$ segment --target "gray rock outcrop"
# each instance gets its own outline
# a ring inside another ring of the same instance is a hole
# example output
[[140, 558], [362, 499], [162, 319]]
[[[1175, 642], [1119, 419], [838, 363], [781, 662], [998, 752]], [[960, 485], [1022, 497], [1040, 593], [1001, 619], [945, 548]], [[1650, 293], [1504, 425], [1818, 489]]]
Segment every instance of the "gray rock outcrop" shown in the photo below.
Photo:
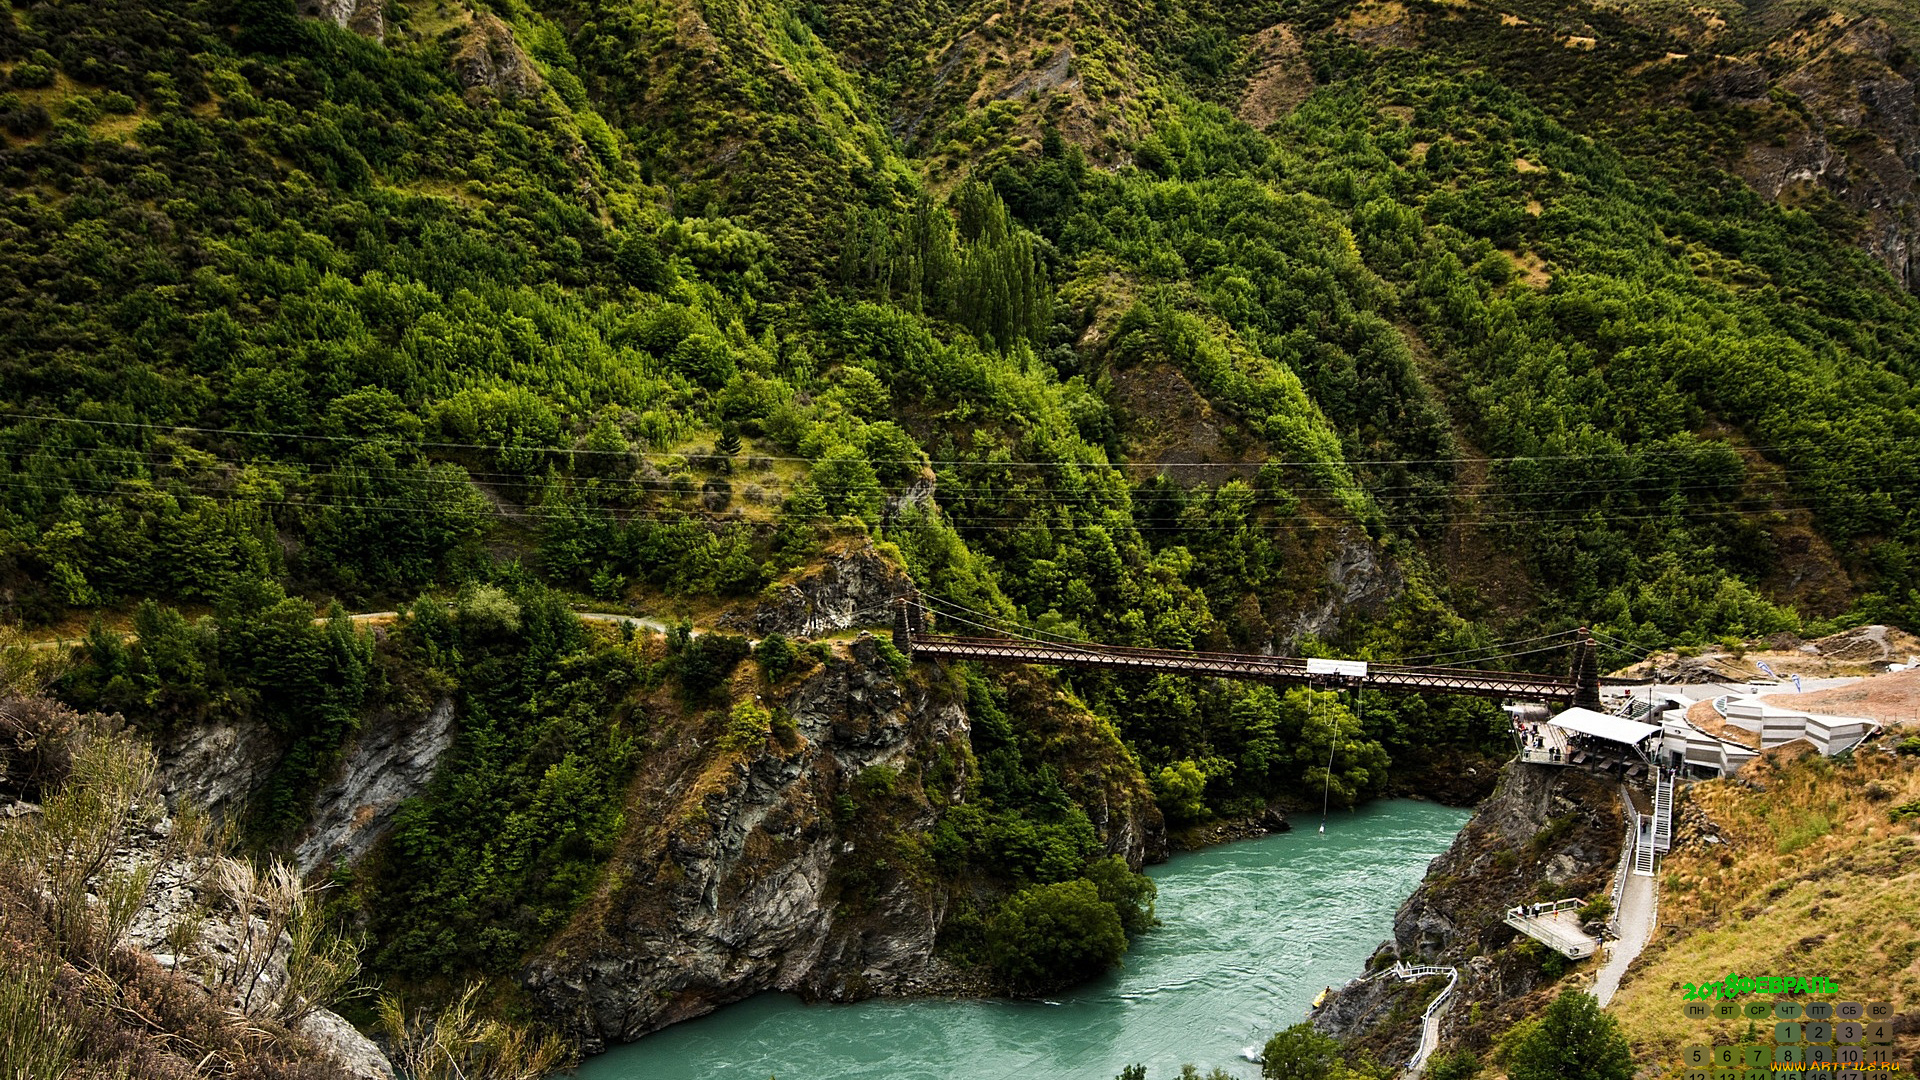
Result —
[[813, 637], [861, 627], [886, 627], [893, 621], [892, 601], [913, 591], [912, 580], [895, 564], [883, 556], [869, 543], [833, 555], [789, 583], [772, 588], [751, 614], [731, 616], [720, 621], [723, 627], [748, 630], [758, 637], [775, 632], [794, 637]]
[[379, 1046], [362, 1034], [343, 1018], [329, 1010], [321, 1009], [308, 1014], [297, 1026], [297, 1032], [319, 1051], [356, 1080], [393, 1080], [396, 1074], [389, 1060]]
[[524, 973], [525, 987], [591, 1052], [767, 989], [837, 1000], [929, 990], [947, 985], [931, 949], [947, 903], [940, 890], [885, 868], [899, 834], [932, 826], [935, 812], [925, 799], [895, 796], [885, 823], [838, 822], [863, 775], [903, 775], [913, 754], [944, 747], [957, 755], [966, 740], [967, 716], [956, 701], [937, 699], [896, 680], [868, 638], [805, 678], [786, 706], [798, 729], [793, 745], [736, 755], [691, 736], [664, 740], [639, 779], [645, 822], [615, 856], [606, 876], [615, 883], [587, 903], [599, 916], [560, 935]]
[[[125, 931], [125, 944], [151, 954], [160, 965], [204, 987], [222, 1006], [251, 1017], [267, 1017], [286, 1024], [337, 1070], [317, 1075], [343, 1075], [359, 1080], [395, 1080], [395, 1071], [380, 1047], [332, 1010], [314, 1007], [297, 993], [287, 967], [294, 943], [271, 912], [272, 902], [262, 899], [274, 891], [242, 863], [175, 843], [173, 819], [161, 815], [116, 856], [111, 872], [123, 875], [139, 867], [147, 868], [146, 890]], [[299, 885], [291, 878], [280, 881], [282, 898]]]
[[[1859, 18], [1835, 27], [1832, 20], [1804, 26], [1776, 46], [1775, 64], [1791, 62], [1796, 65], [1774, 84], [1796, 98], [1797, 109], [1771, 142], [1752, 144], [1734, 170], [1771, 200], [1791, 197], [1797, 188], [1821, 188], [1865, 218], [1861, 245], [1909, 289], [1920, 289], [1920, 113], [1910, 68], [1889, 28], [1876, 18]], [[1708, 89], [1729, 103], [1763, 106], [1769, 87], [1759, 80], [1760, 64], [1743, 62], [1708, 79]]]
[[181, 727], [159, 738], [156, 748], [160, 789], [172, 807], [185, 803], [199, 808], [219, 819], [227, 819], [242, 810], [248, 798], [264, 784], [285, 753], [285, 742], [264, 724], [236, 724], [224, 722], [206, 722]]
[[410, 722], [385, 714], [360, 734], [347, 754], [335, 781], [316, 795], [309, 831], [296, 847], [292, 860], [303, 875], [332, 862], [356, 863], [385, 832], [400, 804], [424, 791], [454, 738], [454, 705], [444, 698], [426, 716]]
[[384, 39], [385, 0], [300, 0], [298, 11], [308, 17], [323, 18], [340, 27], [379, 41]]
[[1289, 627], [1285, 640], [1296, 642], [1305, 636], [1330, 637], [1337, 633], [1345, 618], [1357, 613], [1378, 613], [1404, 590], [1405, 580], [1400, 569], [1363, 535], [1343, 531], [1327, 568], [1325, 584], [1320, 591], [1318, 605], [1295, 616]]
[[[400, 802], [423, 792], [453, 740], [455, 727], [453, 703], [443, 699], [422, 717], [407, 717], [387, 710], [373, 714], [346, 750], [333, 782], [316, 794], [308, 820], [310, 824], [292, 856], [303, 875], [331, 862], [357, 862], [385, 833]], [[266, 782], [286, 752], [285, 742], [265, 724], [219, 722], [186, 726], [165, 737], [157, 749], [159, 784], [170, 805], [196, 805], [221, 820], [234, 817]]]
[[493, 96], [502, 99], [527, 98], [538, 92], [544, 84], [532, 63], [518, 44], [512, 29], [495, 15], [479, 12], [459, 38], [452, 60], [455, 72], [471, 99]]

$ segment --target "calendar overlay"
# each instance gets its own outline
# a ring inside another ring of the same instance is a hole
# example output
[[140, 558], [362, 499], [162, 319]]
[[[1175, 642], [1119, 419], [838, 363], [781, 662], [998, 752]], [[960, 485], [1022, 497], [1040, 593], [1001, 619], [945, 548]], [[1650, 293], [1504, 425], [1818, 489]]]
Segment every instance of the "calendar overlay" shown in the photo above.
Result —
[[1837, 1080], [1858, 1080], [1910, 1071], [1911, 1063], [1894, 1060], [1893, 1004], [1869, 1001], [1724, 1000], [1754, 993], [1838, 994], [1838, 987], [1828, 980], [1747, 979], [1730, 976], [1721, 982], [1701, 985], [1686, 984], [1682, 1009], [1687, 1019], [1702, 1021], [1747, 1021], [1746, 1036], [1735, 1044], [1693, 1044], [1682, 1048], [1678, 1076], [1685, 1080], [1773, 1080], [1784, 1075], [1805, 1074]]

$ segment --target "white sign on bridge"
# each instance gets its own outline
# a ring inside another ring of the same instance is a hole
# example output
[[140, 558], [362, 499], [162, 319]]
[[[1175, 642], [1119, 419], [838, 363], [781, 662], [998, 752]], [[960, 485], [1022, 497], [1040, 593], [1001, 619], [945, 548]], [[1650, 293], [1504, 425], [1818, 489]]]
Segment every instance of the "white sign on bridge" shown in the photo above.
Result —
[[1364, 661], [1343, 660], [1320, 658], [1308, 658], [1306, 662], [1307, 672], [1314, 675], [1335, 675], [1354, 678], [1365, 678], [1368, 671], [1368, 664]]

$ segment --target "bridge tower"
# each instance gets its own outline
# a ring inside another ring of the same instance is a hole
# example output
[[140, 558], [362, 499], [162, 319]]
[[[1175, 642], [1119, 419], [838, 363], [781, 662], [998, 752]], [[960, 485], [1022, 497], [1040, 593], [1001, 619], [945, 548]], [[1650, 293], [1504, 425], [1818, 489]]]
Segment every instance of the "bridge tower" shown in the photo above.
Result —
[[893, 645], [910, 659], [912, 655], [912, 634], [924, 632], [923, 622], [917, 594], [910, 594], [895, 600], [896, 611], [892, 636]]
[[1574, 646], [1571, 676], [1575, 686], [1573, 705], [1598, 711], [1602, 707], [1597, 649], [1597, 645], [1587, 627], [1581, 627], [1578, 632], [1579, 637]]

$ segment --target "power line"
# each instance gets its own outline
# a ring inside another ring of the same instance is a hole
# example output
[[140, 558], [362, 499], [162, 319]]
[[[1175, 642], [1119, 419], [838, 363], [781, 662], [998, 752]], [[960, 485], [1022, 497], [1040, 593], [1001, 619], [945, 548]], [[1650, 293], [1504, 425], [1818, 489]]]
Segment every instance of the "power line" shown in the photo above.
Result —
[[[1388, 513], [1381, 509], [1373, 516], [1383, 524], [1423, 527], [1495, 526], [1523, 524], [1536, 527], [1585, 522], [1598, 512], [1609, 523], [1687, 518], [1702, 519], [1753, 512], [1787, 512], [1822, 508], [1835, 501], [1881, 496], [1905, 496], [1906, 490], [1873, 489], [1824, 495], [1805, 493], [1791, 499], [1774, 496], [1754, 496], [1639, 514], [1610, 513], [1591, 508], [1485, 510], [1474, 516], [1431, 517]], [[1116, 493], [1111, 501], [1101, 499], [1098, 491], [1076, 496], [1052, 491], [990, 492], [987, 499], [1035, 507], [1097, 507], [1113, 513], [1127, 512], [1126, 522], [1111, 523], [1144, 533], [1193, 531], [1194, 525], [1176, 522], [1159, 525], [1149, 509], [1142, 521], [1133, 504], [1160, 501], [1142, 492]], [[471, 490], [474, 477], [501, 479], [517, 484], [532, 483], [524, 474], [464, 472], [462, 476], [436, 475], [433, 471], [382, 467], [353, 463], [317, 463], [304, 466], [307, 476], [403, 476], [408, 485]], [[957, 530], [990, 528], [1012, 523], [1017, 525], [1036, 524], [1050, 528], [1106, 528], [1107, 522], [1036, 521], [1034, 512], [990, 514], [966, 511], [965, 500], [978, 494], [965, 490], [958, 498], [948, 498], [946, 515]], [[301, 505], [329, 505], [375, 509], [435, 511], [443, 508], [398, 496], [366, 502], [304, 494], [284, 501]], [[1277, 521], [1261, 520], [1256, 527], [1279, 532], [1346, 530], [1354, 526], [1347, 522]], [[646, 509], [587, 507], [585, 513], [601, 512], [619, 520], [680, 520], [679, 516]], [[583, 481], [590, 489], [594, 483], [623, 485], [641, 491], [675, 490], [676, 482], [673, 478], [640, 478]], [[1626, 478], [1615, 487], [1550, 489], [1513, 495], [1564, 496], [1598, 491], [1632, 493], [1625, 485], [1642, 482], [1635, 478]], [[199, 450], [223, 465], [288, 470], [298, 480], [301, 466], [277, 462], [241, 462]], [[81, 491], [109, 494], [114, 489], [63, 475], [56, 481]], [[508, 518], [543, 520], [545, 511], [522, 513], [495, 506], [494, 513]], [[98, 448], [90, 452], [141, 457], [143, 452], [129, 448]], [[1726, 485], [1666, 485], [1665, 494], [1696, 488], [1718, 488]], [[1785, 480], [1754, 480], [1743, 486], [1786, 487]], [[193, 493], [196, 478], [173, 477], [162, 482], [185, 485]], [[875, 488], [883, 496], [889, 491], [902, 494], [915, 490], [915, 486], [884, 488], [876, 483]], [[149, 463], [159, 458], [172, 465], [173, 455], [148, 451], [143, 454]], [[1811, 470], [1832, 478], [1856, 475], [1856, 471]], [[1436, 493], [1399, 500], [1452, 499], [1452, 494]], [[775, 493], [793, 488], [776, 478], [771, 478]], [[1163, 500], [1188, 506], [1185, 495], [1169, 495]], [[503, 449], [486, 444], [441, 444], [483, 449]], [[1051, 463], [1095, 468], [1110, 467], [1100, 463]], [[356, 441], [344, 436], [313, 436], [335, 441]], [[1857, 473], [1882, 473], [1878, 466], [1861, 468]], [[19, 483], [40, 478], [14, 474]], [[755, 497], [752, 488], [762, 486], [757, 481], [749, 483], [749, 498]], [[65, 455], [68, 461], [85, 460], [84, 456]], [[121, 425], [153, 429], [160, 425]], [[1005, 463], [987, 462], [967, 463], [986, 466]], [[238, 429], [188, 429], [221, 432]], [[83, 421], [87, 423], [122, 424], [109, 421]], [[201, 488], [201, 497], [214, 497]], [[789, 462], [807, 459], [783, 458]]]
[[[1714, 445], [1751, 452], [1805, 449], [1806, 443], [1737, 446], [1703, 441], [1695, 446], [1670, 449], [1642, 446], [1606, 453], [1552, 454], [1322, 460], [1270, 460], [1259, 463], [1286, 467], [1367, 466], [1438, 464], [1483, 464], [1607, 460], [1629, 460], [1634, 456], [1685, 456]], [[58, 423], [123, 429], [346, 443], [372, 442], [364, 437], [275, 430], [229, 428], [81, 418], [39, 413], [0, 412], [0, 418], [26, 422]], [[1198, 463], [1164, 462], [1076, 462], [1053, 460], [976, 461], [969, 459], [924, 459], [928, 464], [1060, 467], [1157, 468], [1247, 468], [1250, 462]], [[600, 451], [560, 445], [524, 445], [510, 448], [522, 451], [624, 456], [632, 451]], [[439, 440], [422, 440], [409, 445], [445, 449], [503, 450], [500, 445]], [[1874, 441], [1879, 446], [1920, 442], [1920, 436], [1891, 436]], [[759, 455], [776, 461], [811, 462], [813, 458]]]
[[[983, 622], [946, 612], [935, 612], [945, 618], [1011, 638], [1031, 643], [1097, 655], [1109, 651], [1112, 647], [1101, 643], [1055, 635], [1047, 635], [1057, 640], [1046, 640], [1031, 635], [1047, 633], [1030, 627], [1023, 627], [1027, 632], [1006, 627], [1003, 620], [956, 603], [948, 602], [953, 606], [980, 616], [989, 622]], [[1568, 646], [1563, 643], [1464, 660], [1449, 664], [1417, 665], [1427, 667], [1463, 671], [1485, 670], [1494, 671], [1498, 669], [1477, 669], [1471, 666], [1494, 660], [1507, 659], [1563, 650]], [[1549, 638], [1566, 636], [1571, 631], [1528, 640], [1545, 640]]]
[[[1441, 653], [1399, 658], [1384, 662], [1417, 666], [1460, 667], [1489, 660], [1521, 656], [1565, 648], [1565, 643], [1524, 651], [1512, 651], [1518, 646], [1570, 637], [1578, 631], [1566, 630], [1545, 635]], [[931, 593], [921, 593], [922, 598], [941, 606], [950, 606], [990, 621], [998, 621], [998, 617]], [[1060, 642], [1079, 645], [1098, 645], [1086, 639], [1056, 634], [1021, 623], [1032, 633], [1055, 639]], [[1446, 664], [1429, 663], [1451, 657], [1466, 657]], [[977, 626], [982, 624], [965, 620]]]
[[[1487, 513], [1473, 517], [1434, 517], [1378, 513], [1371, 518], [1386, 526], [1428, 528], [1531, 526], [1537, 528], [1661, 521], [1685, 523], [1756, 514], [1824, 510], [1848, 496], [1810, 497], [1803, 501], [1756, 501], [1685, 507], [1635, 514], [1586, 509], [1532, 511], [1520, 509]], [[172, 495], [171, 485], [186, 486], [188, 496], [269, 507], [280, 505], [332, 506], [430, 513], [452, 512], [450, 508], [401, 495], [364, 501], [309, 494], [285, 495], [278, 499], [217, 489], [187, 478], [163, 478], [150, 490], [157, 495]], [[1166, 533], [1193, 534], [1196, 526], [1142, 522], [1128, 515], [1118, 522], [1049, 520], [1030, 514], [983, 515], [966, 513], [963, 508], [942, 508], [948, 525], [958, 532], [1003, 534], [1009, 527], [1034, 526], [1053, 532], [1116, 528], [1145, 534]], [[664, 508], [569, 507], [551, 511], [535, 505], [528, 510], [513, 510], [491, 503], [488, 513], [515, 520], [552, 521], [561, 513], [581, 513], [614, 522], [649, 520], [676, 523], [693, 519], [689, 514]], [[1365, 522], [1348, 520], [1263, 519], [1246, 523], [1253, 531], [1277, 534], [1324, 531], [1351, 532]], [[108, 479], [104, 483], [68, 476], [57, 481], [79, 494], [128, 495], [127, 484], [151, 482], [145, 478]], [[40, 487], [47, 479], [27, 474], [0, 474], [0, 483]], [[441, 485], [478, 492], [479, 488], [448, 479]], [[1861, 494], [1901, 494], [1876, 490]], [[1124, 513], [1120, 507], [1108, 507], [1111, 512]]]
[[[949, 507], [972, 499], [1028, 506], [1080, 506], [1133, 512], [1135, 527], [1148, 531], [1187, 531], [1186, 524], [1154, 525], [1155, 504], [1176, 504], [1184, 511], [1206, 512], [1205, 497], [1182, 493], [1160, 496], [1141, 491], [1090, 491], [1079, 495], [1049, 490], [981, 491], [963, 484], [957, 494], [947, 485], [945, 502]], [[1598, 486], [1505, 491], [1506, 499], [1550, 499], [1592, 494], [1655, 495], [1671, 498], [1683, 492], [1706, 490], [1740, 491], [1789, 490], [1795, 485], [1786, 478], [1752, 478], [1737, 484], [1673, 484], [1654, 477], [1629, 477]], [[400, 468], [357, 463], [297, 463], [248, 461], [197, 450], [225, 466], [286, 470], [297, 478], [301, 469], [311, 476], [360, 475], [401, 475]], [[536, 483], [523, 473], [481, 472], [457, 463], [448, 463], [464, 470], [464, 476], [447, 476], [406, 468], [405, 477], [412, 485], [464, 486], [468, 480], [498, 482], [512, 485]], [[1448, 524], [1492, 524], [1508, 520], [1536, 523], [1551, 520], [1543, 515], [1589, 514], [1591, 509], [1538, 510], [1516, 507], [1505, 510], [1484, 510], [1476, 517], [1452, 517]], [[608, 487], [651, 492], [670, 490], [685, 482], [673, 477], [576, 477], [573, 482], [587, 488]], [[67, 461], [84, 461], [88, 455], [119, 455], [127, 459], [172, 465], [179, 459], [164, 452], [108, 447], [61, 455]], [[1816, 474], [1827, 481], [1857, 477], [1886, 475], [1878, 464], [1851, 469], [1789, 469], [1786, 473]], [[1425, 502], [1452, 502], [1467, 496], [1458, 489], [1391, 496], [1389, 505]], [[1777, 496], [1744, 494], [1735, 502], [1770, 511], [1808, 508]], [[743, 482], [765, 494], [791, 493], [796, 486], [776, 477], [740, 478]], [[1849, 499], [1878, 495], [1907, 496], [1908, 490], [1873, 489], [1806, 498]], [[899, 497], [921, 489], [918, 482], [895, 486], [874, 484], [879, 495]], [[965, 518], [980, 522], [1026, 520], [1031, 516], [966, 514]], [[1433, 525], [1432, 517], [1384, 516], [1382, 521]], [[1357, 489], [1306, 484], [1289, 489], [1343, 493]], [[1392, 489], [1375, 486], [1363, 493], [1380, 501]], [[1484, 491], [1499, 490], [1492, 484], [1475, 486]], [[1698, 514], [1702, 508], [1691, 505], [1688, 512]], [[1670, 516], [1670, 511], [1642, 518]], [[1613, 520], [1634, 520], [1615, 514]], [[1643, 483], [1653, 490], [1638, 490]]]

